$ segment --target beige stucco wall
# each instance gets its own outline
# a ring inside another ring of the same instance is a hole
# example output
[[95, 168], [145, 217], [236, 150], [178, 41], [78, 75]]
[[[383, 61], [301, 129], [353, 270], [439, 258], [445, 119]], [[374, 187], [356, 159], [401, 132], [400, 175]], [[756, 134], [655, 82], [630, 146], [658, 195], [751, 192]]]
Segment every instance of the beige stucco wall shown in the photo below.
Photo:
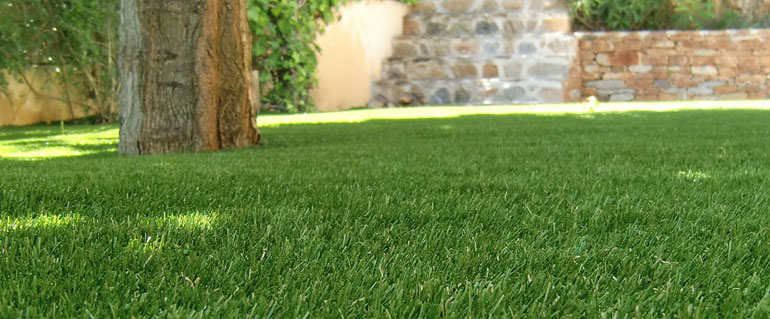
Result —
[[380, 79], [382, 62], [390, 56], [392, 51], [392, 39], [402, 33], [403, 18], [408, 12], [408, 6], [395, 1], [382, 1], [367, 0], [349, 4], [340, 11], [342, 19], [327, 26], [325, 32], [318, 38], [317, 43], [322, 49], [318, 57], [318, 85], [311, 93], [319, 110], [324, 111], [340, 110], [363, 106], [369, 102], [371, 94], [370, 90], [372, 81]]
[[[34, 87], [34, 91], [22, 81], [19, 81], [8, 75], [9, 84], [0, 95], [0, 126], [16, 125], [17, 126], [33, 124], [43, 122], [52, 122], [82, 117], [86, 115], [84, 109], [76, 104], [69, 104], [53, 98], [66, 96], [63, 89], [50, 79], [49, 70], [41, 68], [32, 68], [26, 73], [26, 77]], [[77, 101], [83, 99], [76, 96], [72, 97], [72, 92], [70, 98]], [[42, 93], [35, 95], [35, 91]]]

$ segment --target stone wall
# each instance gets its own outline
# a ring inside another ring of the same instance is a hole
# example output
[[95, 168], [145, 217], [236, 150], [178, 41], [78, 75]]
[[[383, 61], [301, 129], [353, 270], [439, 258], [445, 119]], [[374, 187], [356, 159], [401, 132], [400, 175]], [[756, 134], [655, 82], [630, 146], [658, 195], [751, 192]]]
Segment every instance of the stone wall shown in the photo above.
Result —
[[373, 86], [373, 100], [368, 104], [372, 107], [411, 105], [550, 103], [564, 101], [564, 84], [577, 51], [577, 42], [570, 32], [571, 24], [566, 4], [561, 0], [421, 0], [403, 20], [403, 34], [393, 42], [393, 54], [383, 65], [383, 78]]
[[677, 31], [641, 32], [575, 33], [579, 43], [579, 66], [573, 68], [567, 89], [571, 94], [570, 101], [594, 95], [600, 100], [615, 101], [643, 101], [735, 99], [763, 99], [769, 97], [768, 83], [770, 79], [770, 30], [729, 30], [725, 31]]

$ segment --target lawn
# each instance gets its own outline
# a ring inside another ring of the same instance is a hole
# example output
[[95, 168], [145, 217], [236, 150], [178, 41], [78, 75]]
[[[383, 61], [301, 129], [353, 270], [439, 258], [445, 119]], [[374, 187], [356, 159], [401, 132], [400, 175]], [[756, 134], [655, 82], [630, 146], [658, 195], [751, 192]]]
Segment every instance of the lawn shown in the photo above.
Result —
[[0, 129], [0, 317], [98, 318], [123, 317], [203, 318], [290, 317], [400, 318], [473, 317], [586, 318], [685, 318], [768, 317], [770, 313], [770, 114], [767, 109], [702, 109], [659, 112], [645, 111], [563, 113], [580, 107], [544, 113], [535, 108], [434, 108], [404, 110], [364, 110], [327, 115], [265, 116], [260, 118], [265, 143], [262, 147], [213, 153], [133, 157], [116, 155], [117, 126], [64, 126], [42, 126]]

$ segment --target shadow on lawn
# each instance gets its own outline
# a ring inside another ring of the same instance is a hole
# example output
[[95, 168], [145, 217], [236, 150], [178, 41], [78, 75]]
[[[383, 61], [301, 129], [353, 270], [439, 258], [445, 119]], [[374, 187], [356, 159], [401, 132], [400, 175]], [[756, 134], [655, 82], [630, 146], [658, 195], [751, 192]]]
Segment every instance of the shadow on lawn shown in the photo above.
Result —
[[[560, 135], [567, 139], [572, 135], [587, 133], [596, 138], [601, 138], [603, 134], [635, 134], [642, 131], [663, 136], [667, 134], [681, 134], [685, 130], [691, 130], [694, 138], [725, 125], [735, 128], [735, 122], [765, 120], [770, 116], [769, 111], [746, 109], [710, 109], [706, 110], [688, 110], [657, 112], [647, 111], [574, 113], [562, 114], [477, 114], [443, 118], [397, 119], [375, 119], [351, 123], [308, 123], [261, 127], [264, 143], [261, 150], [293, 148], [310, 146], [319, 147], [347, 144], [351, 146], [381, 143], [385, 148], [390, 143], [408, 143], [428, 139], [459, 139], [460, 135], [481, 137], [475, 141], [487, 138], [525, 138], [535, 141], [538, 137]], [[38, 156], [29, 156], [36, 160], [60, 160], [71, 161], [78, 158], [115, 155], [118, 141], [117, 134], [107, 134], [111, 130], [117, 131], [117, 125], [88, 126], [82, 125], [65, 127], [66, 135], [62, 135], [60, 126], [43, 126], [0, 128], [0, 152], [13, 150], [23, 153], [42, 154]], [[30, 157], [18, 156], [4, 156], [0, 153], [0, 161], [29, 161]], [[45, 156], [46, 151], [58, 148], [71, 153], [65, 155]], [[767, 132], [751, 132], [755, 134], [763, 134]], [[697, 129], [691, 129], [694, 123]]]

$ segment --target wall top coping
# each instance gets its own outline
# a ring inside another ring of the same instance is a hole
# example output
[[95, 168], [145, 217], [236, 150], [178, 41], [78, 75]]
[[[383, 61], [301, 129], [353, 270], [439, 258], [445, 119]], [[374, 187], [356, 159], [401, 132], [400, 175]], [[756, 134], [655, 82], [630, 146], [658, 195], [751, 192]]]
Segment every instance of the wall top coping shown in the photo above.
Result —
[[732, 29], [730, 30], [672, 30], [650, 31], [614, 31], [608, 32], [604, 31], [596, 32], [575, 32], [574, 35], [579, 39], [591, 40], [595, 38], [637, 38], [642, 39], [648, 37], [660, 37], [664, 35], [667, 37], [676, 36], [719, 36], [724, 35], [732, 38], [744, 36], [770, 36], [770, 29]]

